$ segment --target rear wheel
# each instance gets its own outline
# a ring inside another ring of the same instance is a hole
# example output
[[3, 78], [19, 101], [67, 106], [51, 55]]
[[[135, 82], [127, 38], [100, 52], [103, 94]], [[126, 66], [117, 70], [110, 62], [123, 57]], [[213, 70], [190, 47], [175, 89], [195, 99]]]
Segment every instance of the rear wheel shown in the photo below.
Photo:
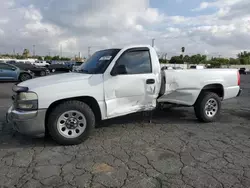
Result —
[[30, 74], [26, 73], [21, 73], [19, 76], [19, 81], [21, 82], [31, 79], [32, 77]]
[[215, 121], [218, 117], [220, 113], [221, 105], [221, 100], [219, 96], [215, 93], [211, 92], [202, 92], [198, 98], [194, 107], [195, 113], [197, 118], [202, 122], [211, 122]]
[[80, 101], [67, 101], [60, 104], [53, 110], [49, 116], [48, 123], [48, 127], [49, 133], [54, 140], [58, 143], [64, 145], [70, 145], [79, 144], [86, 140], [87, 139], [92, 128], [94, 127], [95, 123], [95, 117], [93, 112], [90, 107], [86, 104]]

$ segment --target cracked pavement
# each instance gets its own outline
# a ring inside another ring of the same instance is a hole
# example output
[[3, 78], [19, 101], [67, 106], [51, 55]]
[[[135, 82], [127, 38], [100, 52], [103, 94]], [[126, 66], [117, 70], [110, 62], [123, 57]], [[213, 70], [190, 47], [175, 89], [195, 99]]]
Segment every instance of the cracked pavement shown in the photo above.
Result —
[[[188, 188], [200, 188], [204, 187], [223, 188], [241, 188], [250, 187], [250, 129], [249, 125], [250, 115], [250, 76], [242, 75], [242, 82], [243, 94], [238, 98], [223, 102], [221, 117], [216, 123], [202, 124], [197, 121], [192, 108], [175, 108], [168, 110], [156, 112], [153, 116], [152, 124], [148, 122], [148, 118], [144, 113], [136, 114], [103, 122], [101, 127], [94, 130], [89, 139], [77, 146], [59, 146], [49, 138], [39, 139], [33, 139], [14, 132], [9, 125], [3, 122], [4, 114], [8, 108], [0, 106], [1, 117], [0, 130], [0, 187], [36, 188], [43, 187], [58, 187], [62, 188], [71, 187], [108, 187], [155, 188], [159, 187]], [[1, 93], [1, 105], [4, 100], [8, 106], [10, 101]], [[7, 83], [6, 88], [12, 84]], [[1, 82], [1, 87], [5, 87]]]

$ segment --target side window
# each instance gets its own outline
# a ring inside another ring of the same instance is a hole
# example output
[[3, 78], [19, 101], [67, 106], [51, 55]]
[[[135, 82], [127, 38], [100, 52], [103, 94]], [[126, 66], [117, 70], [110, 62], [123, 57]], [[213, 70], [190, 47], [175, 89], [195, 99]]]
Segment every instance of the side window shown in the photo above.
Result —
[[115, 67], [121, 66], [122, 65], [124, 66], [126, 70], [126, 74], [141, 74], [152, 73], [151, 58], [148, 50], [138, 50], [134, 51], [130, 51], [124, 52], [121, 57], [120, 57], [116, 63]]
[[0, 69], [9, 70], [13, 70], [11, 69], [15, 68], [7, 64], [1, 63], [0, 64]]

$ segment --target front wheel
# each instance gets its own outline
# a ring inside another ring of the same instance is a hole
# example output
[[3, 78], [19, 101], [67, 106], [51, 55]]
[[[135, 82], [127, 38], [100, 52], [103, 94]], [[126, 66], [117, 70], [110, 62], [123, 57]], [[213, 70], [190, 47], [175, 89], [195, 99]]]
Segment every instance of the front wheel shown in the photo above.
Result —
[[92, 128], [94, 127], [95, 123], [95, 118], [94, 114], [92, 110], [88, 105], [83, 102], [79, 101], [66, 101], [56, 106], [49, 116], [47, 127], [48, 127], [49, 133], [54, 140], [58, 143], [62, 145], [72, 145], [79, 144], [86, 140], [87, 139]]
[[26, 73], [21, 73], [19, 76], [19, 81], [21, 82], [31, 79], [32, 77], [30, 74]]
[[41, 71], [40, 74], [40, 76], [45, 76], [46, 74], [46, 72], [45, 71]]
[[215, 93], [211, 92], [202, 92], [198, 98], [195, 105], [194, 106], [195, 113], [197, 118], [202, 122], [206, 122], [206, 123], [210, 122], [214, 122], [216, 120], [220, 113], [221, 105], [221, 100], [219, 96]]

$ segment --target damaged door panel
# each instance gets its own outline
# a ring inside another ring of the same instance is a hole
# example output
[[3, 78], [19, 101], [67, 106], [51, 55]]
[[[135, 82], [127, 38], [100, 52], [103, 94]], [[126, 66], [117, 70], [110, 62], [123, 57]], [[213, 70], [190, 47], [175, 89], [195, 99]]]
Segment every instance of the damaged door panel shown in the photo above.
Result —
[[129, 49], [123, 52], [117, 60], [111, 70], [110, 74], [106, 74], [104, 80], [105, 101], [107, 110], [107, 118], [114, 117], [140, 111], [153, 109], [156, 105], [156, 97], [157, 93], [156, 86], [157, 82], [156, 80], [156, 76], [153, 72], [150, 55], [149, 49], [141, 48], [137, 48], [135, 49]]

